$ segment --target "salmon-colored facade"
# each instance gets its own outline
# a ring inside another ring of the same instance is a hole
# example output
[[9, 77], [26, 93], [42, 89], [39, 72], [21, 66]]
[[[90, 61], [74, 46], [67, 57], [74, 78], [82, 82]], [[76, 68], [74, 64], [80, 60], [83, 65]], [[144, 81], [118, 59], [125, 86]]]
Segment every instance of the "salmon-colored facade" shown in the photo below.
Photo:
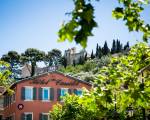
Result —
[[[4, 105], [4, 107], [3, 118], [7, 120], [27, 120], [24, 118], [22, 118], [22, 114], [25, 113], [31, 113], [32, 115], [32, 120], [40, 120], [40, 114], [43, 113], [48, 113], [53, 107], [57, 102], [62, 103], [59, 98], [60, 96], [58, 92], [60, 89], [65, 88], [69, 90], [67, 91], [71, 94], [74, 93], [74, 90], [82, 90], [80, 89], [84, 87], [88, 89], [88, 91], [91, 87], [91, 84], [88, 83], [69, 76], [63, 74], [58, 72], [50, 72], [48, 73], [33, 77], [24, 79], [20, 81], [15, 83], [12, 87], [14, 90], [14, 92], [15, 94], [9, 98], [7, 105]], [[25, 88], [23, 87], [35, 88], [34, 95], [34, 100], [22, 100], [22, 88]], [[40, 88], [50, 88], [53, 90], [48, 93], [50, 94], [54, 94], [50, 97], [53, 99], [46, 101], [39, 99], [40, 95]], [[4, 96], [7, 96], [7, 93], [4, 93]]]

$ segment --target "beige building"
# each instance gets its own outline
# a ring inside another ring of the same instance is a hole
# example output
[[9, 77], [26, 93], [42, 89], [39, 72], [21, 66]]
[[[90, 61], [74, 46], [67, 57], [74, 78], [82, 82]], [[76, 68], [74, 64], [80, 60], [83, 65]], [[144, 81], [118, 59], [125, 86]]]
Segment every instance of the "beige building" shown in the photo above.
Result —
[[65, 51], [64, 57], [66, 58], [67, 62], [68, 65], [73, 64], [75, 61], [75, 63], [79, 63], [80, 56], [81, 58], [85, 57], [86, 51], [85, 49], [84, 49], [77, 53], [76, 49], [74, 46], [73, 48], [66, 50]]

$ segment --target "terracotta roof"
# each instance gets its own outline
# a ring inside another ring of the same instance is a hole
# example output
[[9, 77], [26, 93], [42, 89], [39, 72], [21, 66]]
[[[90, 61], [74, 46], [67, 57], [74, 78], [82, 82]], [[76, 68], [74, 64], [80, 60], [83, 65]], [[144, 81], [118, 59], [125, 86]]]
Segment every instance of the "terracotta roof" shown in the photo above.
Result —
[[[46, 75], [53, 73], [56, 73], [67, 77], [71, 79], [75, 80], [79, 82], [84, 83], [88, 85], [92, 86], [92, 83], [81, 80], [76, 78], [69, 75], [65, 75], [64, 73], [57, 71], [51, 71], [49, 72], [48, 72], [41, 74], [31, 77], [24, 78], [20, 80], [19, 80], [11, 85], [10, 88], [14, 87], [16, 84], [23, 82], [27, 80], [35, 79], [36, 78], [41, 76]], [[4, 89], [3, 94], [6, 92]]]

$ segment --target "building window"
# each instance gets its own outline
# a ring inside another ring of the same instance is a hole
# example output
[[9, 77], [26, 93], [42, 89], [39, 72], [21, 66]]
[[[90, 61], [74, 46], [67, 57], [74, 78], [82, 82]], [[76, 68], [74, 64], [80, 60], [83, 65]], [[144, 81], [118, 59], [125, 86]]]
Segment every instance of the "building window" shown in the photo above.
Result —
[[23, 118], [23, 120], [33, 120], [33, 116], [32, 113], [24, 113]]
[[79, 96], [83, 95], [82, 94], [82, 89], [75, 89], [74, 91], [74, 95], [75, 94]]
[[49, 90], [51, 89], [44, 87], [46, 88], [41, 89], [43, 90], [43, 94], [41, 95], [43, 95], [42, 100], [47, 101], [51, 98], [49, 97], [50, 95], [50, 91]]
[[82, 95], [82, 90], [80, 89], [77, 90], [77, 95], [80, 96]]
[[42, 113], [40, 116], [40, 120], [50, 120], [50, 118], [49, 113]]
[[25, 100], [33, 100], [33, 87], [25, 87]]
[[65, 96], [68, 92], [68, 88], [61, 88], [61, 91], [60, 96]]

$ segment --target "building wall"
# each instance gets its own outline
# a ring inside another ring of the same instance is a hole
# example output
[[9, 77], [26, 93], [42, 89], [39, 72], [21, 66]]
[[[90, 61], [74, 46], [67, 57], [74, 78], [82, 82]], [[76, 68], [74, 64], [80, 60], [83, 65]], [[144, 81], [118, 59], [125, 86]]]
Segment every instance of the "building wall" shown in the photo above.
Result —
[[84, 57], [86, 53], [86, 50], [83, 50], [78, 53], [76, 53], [76, 48], [72, 48], [65, 51], [65, 58], [67, 59], [67, 63], [68, 65], [73, 64], [73, 62], [74, 60], [76, 64], [77, 62], [78, 64], [80, 57]]
[[[46, 113], [47, 113], [51, 110], [52, 110], [53, 105], [60, 101], [57, 100], [57, 90], [61, 88], [68, 88], [72, 90], [72, 93], [74, 89], [79, 89], [84, 87], [90, 90], [91, 86], [85, 83], [81, 82], [78, 83], [78, 85], [64, 85], [56, 84], [56, 81], [51, 81], [46, 84], [33, 84], [32, 82], [38, 79], [39, 80], [41, 80], [48, 81], [49, 79], [54, 80], [61, 80], [66, 83], [74, 82], [75, 80], [62, 74], [52, 73], [51, 74], [47, 74], [31, 80], [25, 80], [21, 82], [16, 85], [16, 98], [15, 103], [6, 108], [5, 107], [4, 113], [4, 117], [7, 117], [12, 114], [15, 114], [15, 120], [21, 120], [21, 114], [25, 112], [33, 112], [33, 120], [39, 120], [39, 114], [43, 112]], [[21, 98], [21, 88], [25, 86], [33, 86], [37, 88], [37, 92], [36, 93], [37, 99], [32, 101], [23, 101]], [[43, 101], [38, 99], [38, 88], [42, 88], [40, 87], [50, 87], [54, 88], [54, 100], [52, 101], [45, 102]], [[21, 104], [25, 107], [21, 110], [19, 110], [17, 106], [19, 105], [17, 104]]]

